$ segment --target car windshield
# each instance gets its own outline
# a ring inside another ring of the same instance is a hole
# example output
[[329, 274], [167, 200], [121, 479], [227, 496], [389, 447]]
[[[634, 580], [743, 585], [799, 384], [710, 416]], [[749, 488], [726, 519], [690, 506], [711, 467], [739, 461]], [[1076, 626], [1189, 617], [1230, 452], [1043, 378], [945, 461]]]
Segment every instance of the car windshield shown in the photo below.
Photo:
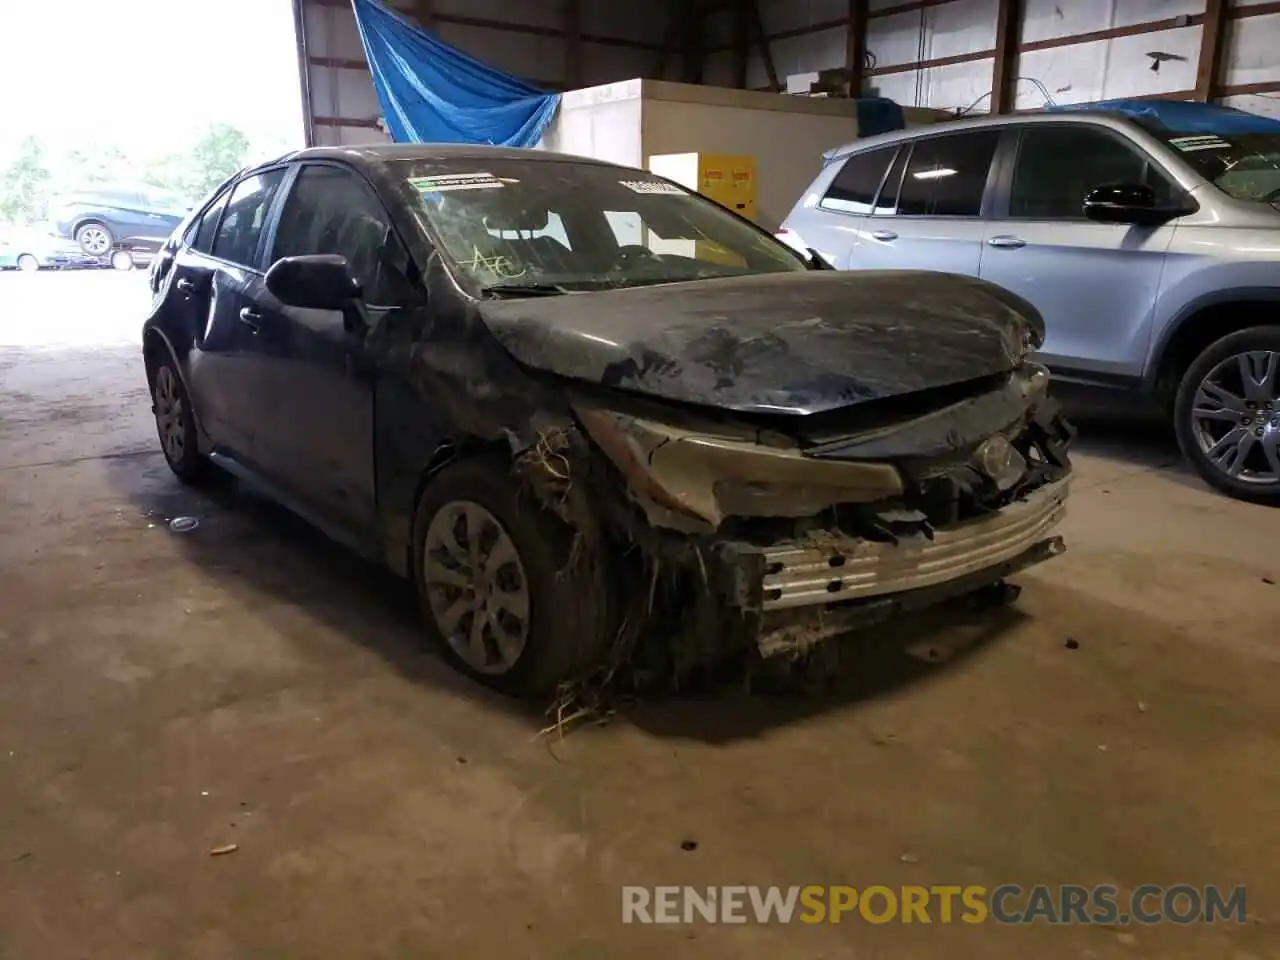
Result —
[[398, 161], [399, 171], [435, 232], [444, 252], [479, 289], [517, 294], [555, 293], [807, 269], [790, 249], [706, 199], [645, 172], [587, 162], [498, 158], [461, 161]]
[[1156, 132], [1205, 178], [1235, 199], [1258, 202], [1280, 202], [1280, 122], [1274, 131], [1211, 133], [1179, 131], [1160, 128]]

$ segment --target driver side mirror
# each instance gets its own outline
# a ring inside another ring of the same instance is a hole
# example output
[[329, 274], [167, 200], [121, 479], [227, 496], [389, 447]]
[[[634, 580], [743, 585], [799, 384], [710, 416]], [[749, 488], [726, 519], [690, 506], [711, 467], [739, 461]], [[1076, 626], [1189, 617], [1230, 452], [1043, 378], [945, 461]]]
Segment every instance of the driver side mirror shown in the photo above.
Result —
[[1102, 223], [1126, 224], [1151, 227], [1162, 225], [1175, 218], [1194, 212], [1199, 208], [1189, 197], [1181, 203], [1161, 203], [1152, 187], [1136, 183], [1119, 183], [1100, 186], [1088, 192], [1083, 203], [1083, 214], [1090, 220]]
[[361, 283], [351, 273], [347, 258], [332, 253], [282, 258], [272, 265], [265, 276], [265, 283], [269, 292], [286, 305], [307, 309], [346, 311], [358, 303], [362, 295]]

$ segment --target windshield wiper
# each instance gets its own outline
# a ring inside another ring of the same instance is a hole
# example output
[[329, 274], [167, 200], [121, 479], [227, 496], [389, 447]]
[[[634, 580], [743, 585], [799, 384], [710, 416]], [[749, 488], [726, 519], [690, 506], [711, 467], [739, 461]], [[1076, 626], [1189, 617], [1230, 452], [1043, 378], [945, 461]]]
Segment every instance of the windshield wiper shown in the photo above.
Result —
[[488, 294], [502, 295], [507, 294], [518, 296], [550, 296], [570, 293], [568, 288], [560, 284], [535, 282], [504, 281], [482, 287], [481, 292]]

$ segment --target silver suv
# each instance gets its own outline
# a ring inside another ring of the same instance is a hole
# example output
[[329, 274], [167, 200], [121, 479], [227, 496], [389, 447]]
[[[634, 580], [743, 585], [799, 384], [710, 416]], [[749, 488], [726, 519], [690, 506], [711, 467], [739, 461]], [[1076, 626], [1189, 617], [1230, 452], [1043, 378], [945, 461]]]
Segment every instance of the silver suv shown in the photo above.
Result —
[[1079, 109], [950, 122], [861, 140], [827, 154], [823, 170], [793, 209], [777, 235], [801, 252], [815, 252], [840, 270], [923, 269], [981, 277], [1022, 296], [1042, 311], [1048, 331], [1040, 357], [1063, 383], [1121, 391], [1145, 399], [1173, 420], [1183, 452], [1206, 482], [1236, 498], [1280, 506], [1280, 122], [1227, 108], [1171, 101], [1113, 101]]

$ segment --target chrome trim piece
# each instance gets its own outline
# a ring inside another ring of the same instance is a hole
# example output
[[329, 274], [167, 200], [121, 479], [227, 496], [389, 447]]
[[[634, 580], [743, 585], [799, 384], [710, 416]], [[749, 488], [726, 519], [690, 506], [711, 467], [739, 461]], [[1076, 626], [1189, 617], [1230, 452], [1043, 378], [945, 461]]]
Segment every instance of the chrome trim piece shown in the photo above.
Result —
[[1065, 479], [1043, 487], [995, 514], [936, 530], [932, 541], [922, 536], [903, 540], [898, 544], [874, 542], [826, 532], [809, 541], [782, 544], [764, 549], [763, 611], [848, 601], [932, 586], [1008, 561], [1046, 537], [1065, 515], [1069, 481]]

